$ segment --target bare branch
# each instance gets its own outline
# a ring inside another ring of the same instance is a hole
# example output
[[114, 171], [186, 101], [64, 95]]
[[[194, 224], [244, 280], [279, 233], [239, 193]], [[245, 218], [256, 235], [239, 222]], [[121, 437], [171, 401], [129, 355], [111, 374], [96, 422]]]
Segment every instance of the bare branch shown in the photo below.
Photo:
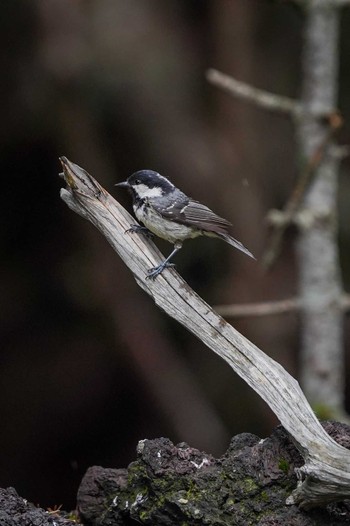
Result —
[[318, 7], [328, 7], [335, 8], [333, 7], [339, 8], [344, 7], [350, 4], [350, 0], [291, 0], [293, 3], [298, 4], [302, 7], [307, 8], [312, 7], [316, 5]]
[[283, 314], [285, 313], [298, 312], [300, 305], [298, 298], [291, 298], [285, 300], [265, 302], [246, 304], [223, 305], [219, 305], [215, 307], [216, 310], [221, 316], [238, 318], [243, 317], [258, 317]]
[[[318, 167], [322, 161], [330, 143], [336, 131], [342, 126], [343, 120], [338, 112], [334, 112], [328, 115], [327, 121], [329, 125], [328, 130], [321, 144], [316, 148], [302, 171], [298, 180], [282, 212], [280, 212], [279, 217], [275, 214], [270, 216], [274, 228], [269, 243], [262, 260], [262, 264], [266, 269], [270, 268], [279, 256], [285, 231], [289, 225], [293, 222], [295, 215], [304, 198], [305, 194], [312, 183]], [[329, 151], [329, 154], [339, 155], [335, 149]]]
[[[283, 300], [243, 304], [221, 305], [215, 306], [215, 310], [222, 316], [233, 318], [250, 317], [258, 317], [294, 313], [299, 311], [301, 307], [301, 301], [297, 298], [291, 298]], [[340, 306], [344, 312], [348, 312], [350, 309], [350, 295], [344, 294], [340, 299]]]
[[[249, 101], [262, 108], [289, 114], [300, 118], [303, 113], [311, 115], [318, 119], [322, 119], [329, 124], [329, 132], [319, 146], [315, 149], [314, 153], [309, 159], [288, 201], [279, 216], [282, 220], [273, 224], [274, 228], [269, 244], [262, 259], [263, 266], [267, 269], [271, 267], [280, 253], [284, 235], [287, 228], [293, 221], [294, 216], [308, 189], [319, 166], [334, 134], [342, 126], [343, 120], [337, 109], [331, 112], [324, 110], [321, 106], [317, 109], [305, 109], [300, 102], [290, 98], [274, 94], [254, 87], [222, 73], [215, 69], [209, 69], [206, 74], [207, 80], [212, 84], [239, 98]], [[337, 149], [333, 147], [331, 154], [338, 158], [347, 155], [348, 151], [346, 147]]]
[[[61, 158], [67, 187], [61, 190], [61, 197], [70, 208], [94, 224], [106, 238], [134, 274], [136, 281], [154, 300], [159, 307], [193, 333], [222, 358], [263, 398], [293, 437], [305, 461], [305, 465], [298, 471], [300, 482], [295, 494], [299, 503], [305, 507], [316, 506], [350, 497], [350, 452], [330, 438], [320, 424], [302, 392], [297, 381], [293, 378], [278, 364], [238, 332], [206, 304], [173, 269], [167, 270], [154, 281], [146, 280], [147, 268], [156, 264], [162, 256], [152, 243], [141, 236], [125, 234], [125, 230], [135, 221], [87, 172], [65, 158]], [[294, 502], [294, 494], [289, 499], [290, 504]]]
[[239, 81], [232, 77], [222, 73], [215, 69], [208, 69], [206, 75], [207, 81], [232, 95], [253, 103], [258, 106], [267, 110], [274, 111], [296, 115], [301, 112], [301, 106], [299, 102], [291, 98], [278, 95], [256, 88], [243, 82]]

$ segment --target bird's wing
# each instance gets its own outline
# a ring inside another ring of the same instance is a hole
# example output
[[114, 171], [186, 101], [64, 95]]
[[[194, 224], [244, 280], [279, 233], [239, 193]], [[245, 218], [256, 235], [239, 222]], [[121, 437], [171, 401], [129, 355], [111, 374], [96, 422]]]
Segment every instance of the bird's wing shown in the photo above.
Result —
[[215, 213], [206, 206], [198, 202], [191, 199], [189, 199], [184, 202], [179, 203], [169, 208], [164, 212], [163, 210], [163, 216], [170, 220], [206, 231], [223, 234], [228, 234], [228, 227], [231, 226], [231, 223], [215, 214]]

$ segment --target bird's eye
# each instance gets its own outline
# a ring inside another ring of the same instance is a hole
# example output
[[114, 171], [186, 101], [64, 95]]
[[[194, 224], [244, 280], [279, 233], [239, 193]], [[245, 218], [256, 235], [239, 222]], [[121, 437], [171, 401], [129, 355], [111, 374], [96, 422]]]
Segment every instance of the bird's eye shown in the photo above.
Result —
[[135, 182], [136, 185], [141, 184], [141, 181], [138, 179], [136, 179]]

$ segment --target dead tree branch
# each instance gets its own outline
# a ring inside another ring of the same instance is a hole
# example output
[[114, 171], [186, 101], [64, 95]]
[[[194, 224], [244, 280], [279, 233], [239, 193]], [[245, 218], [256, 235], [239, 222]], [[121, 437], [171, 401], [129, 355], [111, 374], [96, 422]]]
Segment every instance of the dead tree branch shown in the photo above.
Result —
[[350, 497], [350, 452], [332, 440], [322, 427], [314, 414], [296, 380], [278, 364], [238, 332], [206, 304], [173, 269], [167, 270], [154, 281], [145, 279], [147, 274], [146, 269], [157, 264], [162, 257], [160, 253], [150, 241], [136, 235], [131, 236], [124, 233], [135, 220], [85, 171], [65, 158], [61, 158], [67, 188], [61, 190], [61, 197], [70, 208], [96, 226], [130, 269], [141, 288], [152, 297], [158, 306], [199, 338], [206, 345], [228, 363], [266, 402], [292, 436], [305, 460], [305, 464], [298, 472], [300, 483], [289, 499], [289, 503], [297, 503], [306, 508], [322, 505], [328, 502], [343, 500]]
[[222, 89], [232, 95], [253, 103], [258, 106], [267, 110], [290, 114], [296, 116], [300, 114], [302, 108], [299, 102], [291, 98], [271, 93], [267, 91], [257, 88], [238, 80], [215, 69], [209, 69], [206, 74], [207, 80], [213, 85]]

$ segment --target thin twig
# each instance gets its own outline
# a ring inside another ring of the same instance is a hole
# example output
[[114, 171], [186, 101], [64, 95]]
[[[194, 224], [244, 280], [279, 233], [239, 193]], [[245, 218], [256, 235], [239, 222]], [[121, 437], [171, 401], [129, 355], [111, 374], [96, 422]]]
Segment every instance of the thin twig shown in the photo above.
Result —
[[238, 318], [243, 317], [258, 317], [283, 314], [285, 313], [289, 313], [298, 311], [300, 306], [300, 301], [296, 298], [291, 298], [285, 300], [244, 304], [222, 305], [215, 306], [216, 310], [221, 316]]
[[348, 5], [350, 5], [350, 0], [290, 0], [294, 3], [299, 5], [304, 8], [309, 8], [312, 4], [313, 3], [318, 2], [319, 5], [325, 7], [340, 7], [338, 8], [344, 7]]
[[[328, 116], [329, 127], [326, 136], [322, 142], [315, 150], [301, 174], [294, 188], [277, 221], [273, 223], [273, 229], [268, 246], [262, 258], [262, 264], [265, 269], [269, 269], [279, 256], [285, 231], [289, 225], [294, 221], [295, 214], [304, 198], [306, 192], [313, 180], [319, 166], [325, 155], [327, 148], [335, 133], [341, 127], [343, 120], [337, 111]], [[270, 214], [270, 218], [274, 217]]]
[[[221, 315], [230, 318], [255, 317], [259, 317], [299, 312], [301, 305], [301, 301], [297, 298], [289, 298], [289, 299], [274, 301], [243, 304], [219, 305], [215, 306], [215, 310]], [[346, 313], [350, 310], [350, 295], [344, 294], [340, 299], [340, 305], [343, 311]]]
[[[329, 129], [323, 142], [316, 148], [314, 153], [305, 167], [292, 193], [283, 210], [278, 216], [278, 221], [273, 222], [273, 230], [268, 246], [262, 259], [262, 264], [265, 269], [269, 269], [273, 264], [280, 253], [284, 234], [287, 228], [293, 221], [295, 214], [299, 207], [307, 190], [311, 183], [319, 165], [335, 132], [339, 129], [342, 124], [342, 119], [338, 111], [334, 111], [326, 114], [322, 111], [314, 113], [309, 109], [304, 111], [301, 103], [291, 98], [278, 95], [254, 87], [248, 84], [222, 73], [215, 69], [208, 69], [206, 75], [207, 80], [212, 84], [224, 90], [234, 96], [249, 101], [262, 108], [270, 110], [289, 114], [294, 117], [300, 117], [303, 111], [314, 114], [313, 116], [324, 120], [329, 123]], [[277, 216], [271, 214], [270, 218]]]
[[269, 92], [252, 86], [246, 83], [240, 81], [215, 69], [209, 69], [206, 73], [206, 79], [212, 84], [222, 89], [232, 95], [251, 102], [260, 107], [268, 110], [297, 115], [301, 112], [301, 106], [299, 102], [291, 98], [275, 94]]

